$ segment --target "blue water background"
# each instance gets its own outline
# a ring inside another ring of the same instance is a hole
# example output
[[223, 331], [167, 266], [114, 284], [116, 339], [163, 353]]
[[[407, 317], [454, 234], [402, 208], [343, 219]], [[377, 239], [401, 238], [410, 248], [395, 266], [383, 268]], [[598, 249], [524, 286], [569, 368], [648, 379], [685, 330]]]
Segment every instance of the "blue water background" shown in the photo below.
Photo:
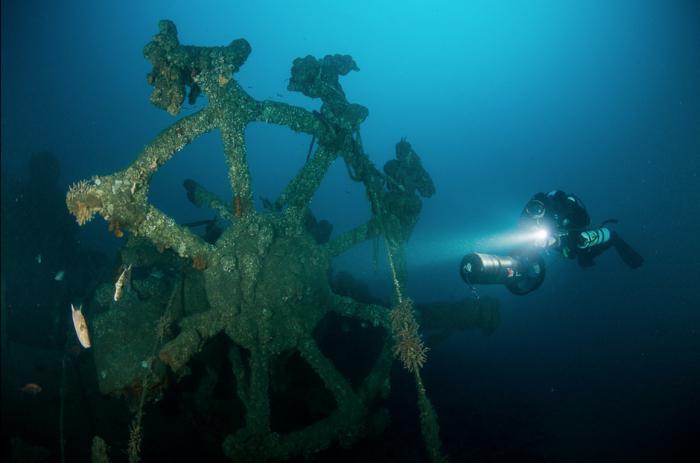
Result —
[[[581, 271], [574, 262], [551, 258], [546, 283], [533, 294], [519, 298], [496, 286], [479, 290], [502, 300], [501, 325], [491, 337], [475, 332], [461, 333], [432, 351], [425, 375], [448, 441], [454, 446], [462, 432], [480, 429], [494, 439], [500, 431], [543, 440], [553, 455], [618, 455], [624, 457], [659, 454], [683, 447], [700, 428], [700, 16], [698, 1], [525, 1], [183, 2], [26, 1], [2, 2], [2, 168], [22, 169], [31, 153], [47, 149], [60, 157], [63, 184], [125, 168], [148, 142], [176, 119], [150, 104], [146, 75], [151, 67], [141, 54], [163, 17], [176, 21], [181, 44], [222, 46], [237, 38], [246, 38], [254, 50], [236, 78], [255, 98], [277, 100], [317, 110], [319, 102], [285, 91], [293, 58], [306, 55], [351, 54], [361, 70], [340, 79], [349, 101], [367, 105], [371, 114], [361, 128], [365, 149], [378, 167], [394, 156], [394, 144], [404, 135], [420, 155], [436, 186], [438, 194], [425, 201], [421, 219], [408, 245], [409, 294], [419, 301], [454, 300], [471, 295], [456, 271], [462, 254], [477, 249], [496, 250], [491, 237], [511, 230], [524, 203], [533, 193], [558, 188], [581, 196], [595, 223], [611, 217], [619, 219], [618, 231], [646, 257], [645, 267], [632, 272], [611, 252], [601, 257], [594, 268]], [[180, 222], [212, 217], [187, 203], [181, 181], [189, 176], [223, 197], [230, 198], [219, 138], [211, 133], [186, 148], [155, 176], [151, 200]], [[310, 137], [257, 123], [246, 131], [255, 194], [274, 198], [304, 162]], [[370, 211], [361, 186], [348, 180], [343, 166], [336, 162], [313, 201], [313, 213], [334, 223], [334, 235], [367, 220]], [[351, 271], [381, 293], [390, 287], [385, 264], [376, 273], [371, 264], [371, 247], [368, 243], [339, 258], [334, 267]], [[119, 245], [100, 218], [80, 230], [82, 242], [113, 253]]]

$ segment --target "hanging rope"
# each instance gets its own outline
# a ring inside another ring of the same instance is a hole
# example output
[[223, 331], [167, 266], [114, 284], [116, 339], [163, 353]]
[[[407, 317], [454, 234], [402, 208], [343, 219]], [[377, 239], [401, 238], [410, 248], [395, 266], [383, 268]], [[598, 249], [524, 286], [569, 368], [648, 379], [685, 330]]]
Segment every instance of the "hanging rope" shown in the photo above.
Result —
[[410, 298], [404, 297], [397, 269], [393, 250], [395, 243], [390, 240], [383, 219], [384, 211], [377, 200], [375, 192], [368, 189], [368, 195], [375, 211], [377, 222], [384, 238], [389, 267], [391, 272], [396, 301], [390, 313], [391, 326], [394, 342], [393, 353], [407, 370], [413, 374], [416, 382], [421, 429], [429, 459], [433, 463], [443, 463], [448, 461], [441, 451], [442, 445], [439, 434], [439, 426], [436, 413], [428, 397], [420, 372], [426, 361], [428, 349], [424, 344], [419, 333], [419, 327], [414, 314], [413, 302]]

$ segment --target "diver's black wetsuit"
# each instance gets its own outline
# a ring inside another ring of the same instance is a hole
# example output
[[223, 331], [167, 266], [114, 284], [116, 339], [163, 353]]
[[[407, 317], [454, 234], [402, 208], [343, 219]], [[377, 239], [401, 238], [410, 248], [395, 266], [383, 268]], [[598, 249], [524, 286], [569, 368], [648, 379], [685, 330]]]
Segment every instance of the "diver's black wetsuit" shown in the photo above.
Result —
[[[644, 259], [626, 243], [617, 232], [611, 230], [609, 239], [602, 244], [581, 249], [580, 244], [580, 233], [590, 228], [590, 217], [585, 207], [579, 198], [572, 194], [568, 194], [560, 190], [554, 190], [546, 194], [541, 192], [534, 195], [526, 205], [521, 215], [522, 222], [546, 227], [556, 239], [551, 247], [556, 249], [564, 256], [571, 259], [577, 258], [580, 267], [589, 267], [594, 265], [594, 258], [611, 247], [615, 248], [625, 264], [632, 268], [636, 268], [642, 265]], [[601, 226], [610, 223], [615, 223], [615, 220], [606, 220]]]

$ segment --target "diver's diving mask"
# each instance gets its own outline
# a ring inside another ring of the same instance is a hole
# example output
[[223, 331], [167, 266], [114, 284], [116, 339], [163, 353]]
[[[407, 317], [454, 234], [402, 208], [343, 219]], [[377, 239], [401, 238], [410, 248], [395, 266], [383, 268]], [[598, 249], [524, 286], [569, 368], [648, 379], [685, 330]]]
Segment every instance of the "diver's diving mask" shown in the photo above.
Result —
[[545, 212], [545, 207], [543, 202], [539, 200], [535, 200], [533, 199], [526, 204], [524, 211], [527, 217], [531, 219], [539, 222], [544, 216]]

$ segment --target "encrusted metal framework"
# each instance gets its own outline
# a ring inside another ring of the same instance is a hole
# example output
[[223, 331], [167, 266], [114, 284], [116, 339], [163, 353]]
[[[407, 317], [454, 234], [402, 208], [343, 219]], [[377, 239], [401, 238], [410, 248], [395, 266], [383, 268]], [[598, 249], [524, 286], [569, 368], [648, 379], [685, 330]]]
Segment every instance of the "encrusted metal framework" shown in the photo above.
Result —
[[[397, 176], [379, 173], [363, 151], [358, 128], [368, 114], [367, 108], [347, 101], [337, 78], [358, 69], [350, 56], [335, 55], [317, 59], [310, 56], [295, 59], [288, 89], [324, 101], [319, 113], [279, 102], [253, 100], [232, 77], [251, 52], [246, 40], [236, 40], [226, 47], [197, 47], [180, 45], [174, 23], [161, 20], [159, 32], [143, 51], [154, 67], [147, 80], [155, 87], [150, 101], [174, 115], [178, 113], [188, 91], [190, 100], [204, 92], [209, 102], [204, 108], [175, 122], [149, 143], [130, 166], [109, 176], [97, 176], [74, 185], [67, 194], [67, 206], [82, 225], [98, 214], [110, 223], [110, 228], [148, 239], [160, 249], [171, 249], [203, 271], [210, 310], [179, 319], [180, 333], [161, 348], [159, 358], [178, 373], [208, 340], [223, 331], [235, 345], [228, 354], [237, 383], [237, 395], [246, 408], [245, 426], [228, 437], [222, 445], [226, 454], [236, 461], [282, 460], [292, 455], [313, 453], [337, 441], [346, 446], [367, 431], [369, 401], [388, 392], [388, 378], [392, 357], [390, 335], [371, 371], [356, 389], [320, 351], [311, 333], [329, 311], [390, 330], [388, 309], [340, 296], [331, 291], [327, 275], [333, 257], [382, 232], [397, 253], [416, 221], [421, 204], [413, 190], [432, 195], [432, 183], [408, 143], [400, 142], [402, 153], [412, 159], [415, 184], [408, 193]], [[198, 137], [216, 129], [221, 137], [234, 201], [226, 203], [197, 186], [191, 192], [196, 203], [213, 208], [231, 223], [214, 245], [206, 242], [149, 203], [147, 197], [152, 175], [175, 154]], [[268, 211], [255, 211], [244, 137], [245, 127], [252, 122], [276, 124], [311, 135], [318, 145], [315, 152]], [[301, 430], [281, 435], [270, 428], [269, 369], [271, 356], [290, 350], [297, 351], [318, 375], [333, 396], [338, 408], [328, 417]], [[325, 244], [317, 244], [304, 227], [304, 218], [310, 201], [332, 162], [342, 156], [352, 179], [364, 182], [374, 218]]]

